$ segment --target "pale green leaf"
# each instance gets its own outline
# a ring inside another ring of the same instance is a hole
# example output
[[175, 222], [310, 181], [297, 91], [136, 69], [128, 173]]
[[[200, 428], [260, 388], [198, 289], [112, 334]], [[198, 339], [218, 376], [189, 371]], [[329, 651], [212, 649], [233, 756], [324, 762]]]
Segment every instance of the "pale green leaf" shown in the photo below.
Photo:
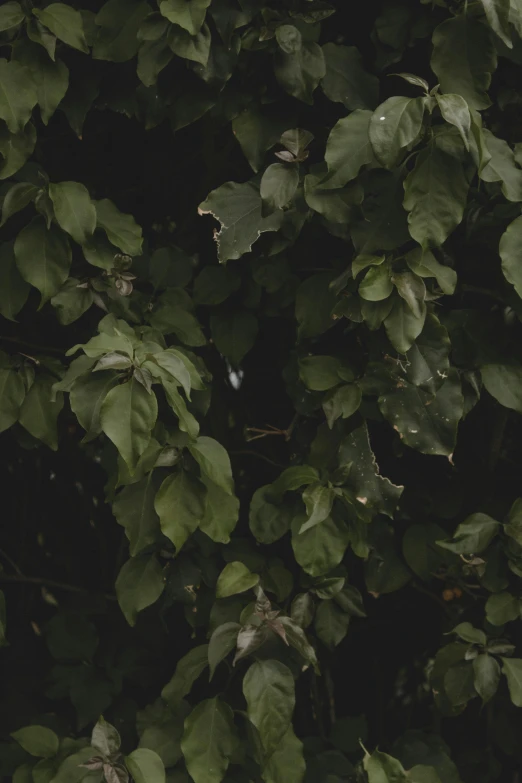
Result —
[[262, 199], [270, 210], [274, 210], [285, 207], [291, 200], [296, 192], [299, 181], [299, 175], [296, 166], [291, 164], [274, 163], [266, 169], [261, 180], [260, 187], [260, 194]]
[[502, 262], [502, 269], [505, 279], [514, 286], [518, 296], [522, 298], [522, 215], [510, 223], [500, 240], [499, 251]]
[[418, 155], [414, 168], [408, 175], [404, 183], [405, 193], [403, 205], [409, 213], [408, 220], [410, 235], [424, 248], [442, 245], [449, 235], [462, 221], [467, 198], [469, 184], [461, 161], [446, 153], [433, 142]]
[[230, 707], [218, 698], [214, 698], [200, 702], [192, 711], [185, 722], [185, 729], [181, 744], [186, 765], [194, 783], [220, 783], [223, 779], [237, 744], [237, 739], [233, 719], [233, 713]]
[[154, 393], [149, 394], [142, 385], [138, 383], [133, 379], [110, 390], [102, 404], [100, 416], [102, 430], [115, 445], [132, 474], [141, 455], [145, 451], [151, 436], [151, 432], [157, 417], [157, 402]]
[[235, 496], [230, 494], [203, 475], [202, 480], [206, 487], [205, 506], [204, 515], [200, 523], [200, 530], [215, 542], [225, 544], [230, 541], [230, 536], [236, 525], [239, 515], [239, 501]]
[[110, 242], [124, 253], [133, 256], [139, 256], [141, 252], [143, 239], [141, 227], [135, 221], [132, 215], [125, 214], [120, 211], [113, 202], [107, 199], [99, 201], [93, 201], [96, 215], [96, 225], [104, 230]]
[[464, 143], [465, 147], [469, 150], [469, 138], [471, 130], [471, 117], [468, 105], [465, 100], [461, 95], [453, 94], [447, 94], [443, 95], [437, 94], [436, 99], [443, 118], [449, 123], [457, 127]]
[[129, 755], [125, 757], [125, 764], [127, 768], [132, 776], [134, 783], [165, 783], [166, 778], [164, 765], [160, 757], [154, 751], [147, 748], [138, 748]]
[[262, 778], [265, 783], [299, 783], [304, 779], [306, 768], [303, 750], [303, 745], [299, 739], [295, 736], [292, 726], [290, 726], [274, 751], [265, 762], [262, 769]]
[[184, 29], [191, 35], [195, 36], [201, 28], [205, 19], [206, 11], [212, 0], [161, 0], [159, 7], [161, 14], [171, 22], [178, 25]]
[[4, 120], [10, 132], [14, 134], [22, 131], [29, 120], [33, 109], [37, 102], [37, 93], [29, 70], [14, 60], [9, 62], [2, 58], [0, 62], [0, 118]]
[[43, 9], [33, 9], [33, 12], [40, 22], [46, 27], [60, 40], [72, 47], [85, 53], [89, 52], [84, 32], [82, 14], [78, 11], [74, 10], [71, 6], [61, 3], [52, 3]]
[[49, 185], [49, 194], [54, 206], [56, 218], [62, 229], [71, 235], [73, 239], [81, 245], [85, 244], [93, 234], [96, 226], [96, 211], [85, 186], [77, 182], [64, 182]]
[[509, 24], [510, 20], [510, 0], [480, 0], [485, 12], [487, 20], [490, 26], [508, 48], [513, 48], [511, 32]]
[[497, 690], [500, 679], [500, 667], [496, 659], [489, 655], [485, 654], [480, 654], [472, 662], [474, 673], [474, 683], [476, 691], [482, 699], [484, 704], [493, 697]]
[[243, 693], [246, 699], [248, 716], [250, 720], [258, 730], [265, 753], [269, 756], [277, 747], [289, 728], [295, 704], [294, 678], [291, 672], [285, 665], [278, 661], [269, 659], [255, 662], [250, 666], [243, 680]]
[[481, 367], [481, 374], [484, 385], [487, 390], [498, 402], [505, 407], [516, 411], [522, 414], [522, 365], [518, 364], [509, 364], [488, 364]]
[[366, 751], [363, 761], [364, 768], [368, 776], [369, 783], [404, 783], [408, 780], [407, 774], [399, 760], [377, 750], [370, 755]]
[[233, 259], [237, 259], [251, 250], [252, 246], [262, 233], [268, 231], [277, 231], [281, 224], [284, 214], [280, 211], [276, 211], [266, 218], [262, 218], [262, 199], [255, 185], [249, 182], [241, 184], [233, 182], [228, 182], [211, 192], [203, 203], [199, 207], [199, 214], [212, 214], [221, 225], [221, 230], [215, 236], [218, 247], [218, 257], [221, 262]]
[[32, 755], [41, 758], [51, 758], [57, 754], [59, 746], [59, 740], [57, 735], [50, 729], [46, 727], [38, 725], [33, 725], [18, 730], [10, 735], [21, 745], [21, 747]]
[[185, 470], [180, 470], [165, 479], [157, 493], [154, 506], [159, 518], [162, 532], [174, 545], [178, 552], [192, 533], [197, 529], [204, 515], [205, 489], [201, 482], [193, 478]]
[[240, 593], [244, 592], [256, 586], [259, 582], [259, 576], [250, 572], [246, 565], [238, 561], [228, 563], [219, 575], [216, 586], [216, 598], [225, 598]]
[[211, 680], [219, 663], [224, 660], [229, 653], [236, 648], [237, 637], [241, 627], [240, 623], [232, 622], [228, 622], [218, 626], [214, 631], [209, 641], [208, 650], [208, 661], [210, 669], [210, 674], [209, 679]]
[[0, 10], [0, 31], [6, 31], [16, 27], [24, 21], [25, 15], [20, 3], [13, 1], [6, 2]]
[[91, 743], [94, 748], [104, 755], [109, 755], [118, 751], [121, 745], [121, 739], [119, 733], [114, 726], [107, 722], [102, 716], [98, 720], [93, 729], [91, 737]]
[[377, 108], [371, 116], [369, 127], [369, 136], [374, 154], [381, 164], [389, 168], [394, 166], [402, 149], [414, 143], [418, 138], [421, 131], [426, 102], [424, 97], [412, 99], [399, 96], [389, 98]]
[[389, 265], [385, 263], [377, 266], [372, 266], [366, 273], [363, 279], [359, 284], [358, 291], [359, 295], [364, 299], [368, 301], [381, 301], [387, 299], [393, 291], [393, 285], [390, 273]]
[[325, 160], [328, 167], [329, 174], [323, 183], [323, 187], [334, 188], [341, 187], [356, 177], [363, 166], [374, 161], [374, 155], [369, 136], [369, 127], [372, 111], [358, 109], [336, 123], [328, 138], [325, 155]]
[[234, 491], [234, 487], [229, 456], [225, 448], [217, 441], [206, 436], [199, 436], [196, 441], [188, 446], [190, 452], [199, 465], [203, 474], [229, 494], [232, 495]]

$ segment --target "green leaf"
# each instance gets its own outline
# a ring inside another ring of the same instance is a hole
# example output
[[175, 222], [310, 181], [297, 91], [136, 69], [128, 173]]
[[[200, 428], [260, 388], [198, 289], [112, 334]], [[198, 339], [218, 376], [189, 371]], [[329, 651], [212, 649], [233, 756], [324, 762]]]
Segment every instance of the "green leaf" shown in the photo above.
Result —
[[366, 751], [363, 761], [364, 768], [368, 776], [369, 783], [404, 783], [408, 780], [407, 774], [399, 760], [377, 750], [370, 755]]
[[263, 766], [261, 775], [264, 783], [287, 783], [291, 780], [294, 783], [301, 783], [304, 777], [306, 769], [306, 765], [303, 752], [303, 745], [299, 739], [295, 736], [292, 726], [289, 727], [274, 751], [266, 761]]
[[274, 163], [266, 169], [261, 180], [260, 187], [260, 194], [263, 201], [271, 211], [285, 207], [292, 199], [297, 189], [299, 181], [299, 174], [296, 166], [279, 163]]
[[19, 373], [11, 369], [0, 368], [0, 433], [11, 427], [18, 419], [20, 411], [25, 395], [25, 387], [22, 379]]
[[240, 593], [244, 592], [256, 586], [259, 582], [259, 576], [250, 572], [248, 568], [241, 562], [237, 561], [227, 564], [218, 577], [216, 588], [216, 598], [225, 598]]
[[333, 326], [332, 310], [336, 302], [336, 297], [329, 285], [333, 278], [332, 274], [321, 273], [309, 277], [301, 283], [297, 291], [295, 301], [295, 316], [298, 323], [298, 335], [300, 339], [310, 337], [323, 333]]
[[76, 182], [64, 182], [49, 185], [49, 194], [53, 204], [57, 221], [63, 230], [70, 234], [73, 239], [81, 245], [85, 244], [92, 235], [96, 226], [96, 210], [84, 185]]
[[[305, 660], [317, 669], [317, 658], [315, 650], [309, 642], [303, 629], [294, 618], [283, 616], [279, 616], [278, 621], [283, 627], [287, 643], [296, 649]], [[296, 603], [294, 599], [292, 606], [292, 610], [293, 616], [296, 609]]]
[[277, 747], [289, 728], [295, 704], [294, 678], [290, 670], [284, 665], [278, 661], [269, 659], [253, 663], [248, 670], [243, 681], [243, 693], [246, 699], [248, 716], [250, 720], [258, 730], [265, 753], [268, 757]]
[[325, 413], [329, 428], [332, 429], [333, 425], [337, 419], [341, 417], [345, 419], [350, 417], [358, 410], [362, 400], [362, 395], [361, 388], [356, 384], [346, 384], [328, 393], [323, 400], [322, 406]]
[[190, 35], [195, 36], [201, 28], [205, 19], [206, 11], [212, 0], [161, 0], [159, 7], [160, 13], [171, 22], [178, 25], [187, 31]]
[[233, 133], [239, 143], [244, 154], [253, 170], [256, 172], [261, 170], [266, 151], [276, 144], [284, 130], [290, 125], [285, 114], [279, 111], [279, 106], [261, 105], [252, 105], [233, 119], [232, 124]]
[[499, 530], [500, 526], [498, 522], [489, 516], [483, 513], [475, 513], [468, 517], [463, 523], [459, 524], [453, 537], [453, 541], [437, 541], [438, 545], [457, 554], [462, 554], [479, 553], [486, 549]]
[[393, 290], [393, 285], [388, 264], [385, 263], [377, 266], [372, 266], [366, 273], [358, 288], [358, 292], [361, 297], [368, 301], [380, 301], [388, 298]]
[[93, 728], [91, 739], [91, 743], [94, 749], [107, 756], [118, 751], [121, 745], [121, 739], [119, 734], [115, 727], [106, 721], [102, 715]]
[[314, 623], [315, 630], [320, 640], [332, 651], [343, 639], [346, 635], [351, 616], [340, 609], [333, 600], [324, 600], [320, 604], [317, 610]]
[[402, 149], [414, 143], [418, 138], [421, 131], [425, 109], [426, 101], [423, 97], [412, 99], [399, 96], [389, 98], [377, 108], [371, 116], [368, 132], [374, 154], [381, 164], [391, 169], [396, 163]]
[[8, 62], [4, 59], [0, 59], [0, 118], [4, 120], [9, 131], [14, 134], [22, 131], [31, 117], [32, 110], [37, 102], [37, 93], [29, 70], [14, 60]]
[[157, 601], [164, 589], [165, 585], [162, 568], [155, 555], [141, 555], [127, 561], [121, 569], [116, 580], [115, 588], [120, 607], [130, 626], [135, 626], [138, 613]]
[[125, 757], [125, 764], [131, 775], [135, 783], [165, 783], [166, 778], [164, 765], [160, 757], [152, 750], [145, 748], [138, 748], [129, 755]]
[[491, 104], [487, 93], [491, 80], [491, 75], [496, 67], [496, 54], [490, 30], [470, 15], [465, 14], [444, 21], [433, 32], [433, 51], [430, 65], [438, 78], [442, 93], [459, 94], [472, 109], [481, 110], [488, 108]]
[[437, 542], [444, 538], [445, 532], [439, 525], [432, 523], [419, 524], [410, 525], [405, 532], [402, 543], [402, 549], [405, 560], [414, 573], [424, 581], [431, 581], [440, 568], [447, 564], [451, 557], [439, 547]]
[[153, 41], [144, 41], [141, 45], [138, 54], [138, 59], [137, 74], [141, 82], [147, 87], [151, 87], [156, 84], [159, 74], [171, 61], [173, 57], [173, 53], [169, 46], [165, 36], [161, 40]]
[[57, 293], [68, 276], [71, 260], [71, 250], [66, 235], [54, 227], [47, 229], [43, 218], [38, 217], [32, 220], [18, 235], [15, 241], [14, 250], [17, 267], [24, 280], [38, 289], [42, 295], [40, 307], [53, 296]]
[[32, 153], [35, 147], [36, 141], [36, 131], [33, 123], [28, 123], [22, 132], [11, 134], [5, 125], [0, 126], [0, 155], [4, 156], [0, 171], [0, 181], [14, 175], [20, 170]]
[[464, 622], [459, 624], [453, 629], [452, 633], [455, 633], [461, 639], [472, 644], [476, 644], [484, 646], [487, 642], [487, 637], [484, 631], [473, 627], [472, 623]]
[[368, 74], [363, 68], [361, 54], [355, 46], [343, 46], [332, 43], [327, 43], [322, 47], [326, 66], [326, 72], [321, 84], [326, 96], [332, 101], [341, 103], [350, 111], [358, 109], [374, 109], [378, 99], [378, 79], [373, 75]]
[[228, 767], [232, 756], [236, 748], [237, 739], [233, 719], [233, 712], [229, 706], [216, 697], [200, 702], [192, 711], [185, 722], [185, 729], [181, 744], [186, 765], [194, 783], [221, 783]]
[[211, 35], [208, 27], [205, 23], [196, 35], [192, 35], [180, 26], [176, 25], [171, 26], [168, 33], [168, 44], [173, 53], [185, 59], [198, 63], [205, 68], [209, 58], [211, 42]]
[[237, 637], [237, 647], [236, 654], [233, 660], [233, 667], [239, 661], [250, 655], [262, 646], [272, 634], [269, 628], [265, 623], [260, 625], [245, 625], [240, 630]]
[[196, 530], [204, 515], [205, 488], [197, 479], [193, 479], [186, 471], [180, 470], [166, 478], [162, 484], [156, 496], [154, 506], [160, 520], [161, 529], [165, 536], [171, 540], [178, 552], [192, 533]]
[[198, 463], [203, 474], [207, 476], [211, 481], [221, 488], [228, 494], [233, 495], [234, 489], [230, 460], [226, 449], [217, 441], [206, 436], [199, 436], [196, 441], [188, 446], [190, 452], [194, 458]]
[[115, 373], [104, 373], [103, 376], [90, 376], [79, 378], [75, 381], [70, 390], [70, 407], [77, 417], [79, 422], [88, 435], [93, 436], [98, 434], [102, 431], [100, 417], [101, 406], [109, 391], [117, 384], [119, 376]]
[[155, 499], [158, 482], [154, 480], [154, 472], [150, 471], [141, 481], [126, 486], [115, 498], [112, 508], [117, 521], [124, 529], [129, 542], [129, 551], [132, 558], [156, 542], [159, 538], [160, 530], [160, 519], [155, 509]]
[[205, 644], [193, 648], [177, 662], [175, 673], [169, 682], [162, 690], [161, 694], [163, 699], [173, 707], [177, 706], [181, 700], [185, 698], [190, 692], [194, 683], [209, 664], [209, 656], [210, 650], [209, 645]]
[[480, 654], [472, 662], [474, 674], [474, 684], [476, 690], [485, 705], [496, 693], [500, 679], [500, 667], [496, 659], [489, 655], [485, 654]]
[[516, 411], [522, 414], [522, 365], [518, 364], [511, 365], [499, 364], [488, 364], [481, 367], [481, 374], [484, 385], [487, 390], [498, 402], [505, 407]]
[[311, 484], [319, 480], [319, 474], [315, 468], [305, 464], [301, 465], [296, 465], [285, 469], [278, 477], [271, 486], [272, 493], [275, 498], [282, 496], [284, 492], [296, 490], [302, 486]]
[[0, 647], [4, 647], [8, 644], [6, 636], [7, 632], [6, 606], [4, 593], [0, 590]]
[[236, 367], [240, 364], [245, 355], [250, 351], [254, 344], [258, 331], [258, 320], [249, 310], [233, 310], [231, 311], [223, 311], [211, 316], [210, 322], [212, 337], [217, 349]]
[[[113, 202], [107, 199], [92, 202], [95, 208], [96, 220], [96, 225], [104, 230], [110, 242], [122, 251], [122, 252], [131, 256], [137, 256], [141, 255], [142, 244], [143, 240], [141, 227], [137, 225], [132, 215], [125, 214], [120, 211]], [[91, 217], [89, 224], [91, 226]]]
[[15, 317], [25, 303], [29, 294], [30, 287], [20, 274], [17, 267], [14, 251], [14, 244], [11, 242], [0, 245], [0, 314], [5, 318], [15, 322]]
[[54, 62], [57, 39], [43, 24], [34, 17], [28, 19], [26, 27], [28, 38], [35, 43], [43, 47], [47, 52], [50, 57]]
[[274, 502], [278, 496], [274, 485], [266, 485], [256, 490], [250, 503], [249, 520], [250, 530], [258, 542], [265, 544], [270, 544], [280, 539], [289, 530], [293, 509], [278, 505]]
[[63, 325], [68, 325], [78, 319], [90, 308], [93, 303], [93, 292], [83, 284], [76, 279], [69, 277], [60, 291], [51, 298], [51, 304], [55, 310], [59, 322]]
[[154, 394], [148, 394], [144, 387], [133, 379], [110, 390], [102, 403], [100, 415], [102, 430], [114, 444], [127, 465], [132, 474], [140, 457], [148, 445], [151, 435], [151, 431], [156, 421], [158, 411], [156, 398]]
[[347, 484], [355, 491], [357, 499], [370, 509], [374, 509], [388, 516], [392, 517], [404, 487], [395, 485], [387, 478], [380, 475], [375, 456], [371, 448], [367, 426], [363, 425], [355, 429], [342, 441], [339, 451], [339, 467], [351, 466]]
[[215, 542], [225, 544], [230, 541], [230, 535], [234, 529], [238, 520], [239, 514], [239, 501], [234, 495], [230, 495], [221, 488], [205, 477], [201, 477], [207, 489], [205, 500], [205, 506], [204, 515], [200, 523], [200, 530]]
[[42, 441], [54, 451], [58, 450], [57, 418], [63, 406], [63, 394], [59, 392], [53, 402], [52, 385], [52, 380], [39, 376], [34, 382], [25, 397], [20, 410], [19, 419], [20, 424], [34, 437]]
[[303, 524], [300, 529], [299, 534], [303, 533], [324, 521], [330, 515], [335, 498], [335, 494], [332, 488], [324, 486], [320, 484], [313, 484], [305, 489], [302, 497], [305, 504], [308, 518]]
[[396, 298], [393, 303], [391, 310], [384, 320], [385, 327], [388, 338], [396, 351], [402, 354], [406, 354], [412, 347], [416, 339], [421, 333], [424, 326], [426, 314], [426, 309], [425, 304], [421, 309], [420, 317], [412, 312], [411, 308], [407, 304], [402, 298]]
[[10, 734], [21, 746], [25, 750], [33, 756], [41, 758], [51, 758], [57, 754], [59, 746], [59, 740], [57, 735], [47, 727], [37, 725], [26, 727]]
[[491, 132], [485, 129], [483, 135], [488, 151], [490, 155], [490, 159], [482, 169], [480, 173], [480, 178], [487, 182], [502, 182], [502, 191], [505, 197], [510, 201], [518, 202], [522, 200], [522, 170], [517, 167], [515, 163], [514, 154], [507, 142], [494, 136]]
[[201, 203], [198, 210], [200, 215], [211, 214], [221, 225], [221, 230], [215, 236], [218, 247], [218, 257], [221, 263], [233, 259], [237, 259], [251, 250], [252, 246], [263, 232], [272, 231], [277, 231], [281, 224], [284, 214], [279, 210], [266, 217], [262, 218], [262, 200], [257, 188], [250, 182], [240, 184], [233, 182], [228, 182], [211, 192], [205, 201]]
[[502, 673], [506, 676], [511, 700], [515, 706], [522, 707], [522, 659], [510, 658], [501, 657], [503, 665], [502, 669]]
[[303, 41], [301, 33], [294, 25], [284, 24], [276, 27], [276, 39], [279, 46], [274, 55], [274, 72], [279, 85], [290, 95], [308, 104], [313, 104], [313, 93], [318, 85], [325, 75], [326, 69], [323, 51], [319, 45], [312, 41]]
[[358, 109], [336, 123], [328, 138], [325, 155], [325, 160], [328, 167], [329, 174], [323, 183], [323, 187], [334, 188], [341, 187], [357, 176], [362, 166], [372, 163], [374, 159], [373, 149], [369, 137], [369, 128], [372, 112]]
[[521, 614], [521, 603], [519, 599], [507, 592], [501, 592], [489, 596], [485, 606], [486, 614], [486, 618], [489, 623], [496, 626], [500, 626], [506, 623], [520, 618]]
[[514, 286], [518, 296], [522, 298], [522, 215], [510, 223], [500, 240], [499, 252], [502, 262], [502, 269], [505, 279]]
[[295, 558], [304, 571], [314, 577], [323, 575], [331, 570], [341, 562], [349, 540], [349, 531], [329, 517], [305, 532], [300, 533], [301, 528], [306, 519], [305, 515], [301, 514], [292, 521], [292, 546]]
[[408, 212], [408, 223], [411, 236], [424, 248], [441, 246], [449, 235], [462, 221], [469, 185], [464, 169], [460, 160], [444, 151], [433, 142], [417, 156], [415, 167], [408, 175], [404, 184], [405, 193], [403, 205]]
[[228, 622], [218, 626], [214, 631], [209, 641], [208, 650], [208, 662], [210, 669], [209, 682], [213, 677], [216, 669], [219, 663], [224, 660], [229, 653], [236, 648], [238, 634], [241, 628], [241, 624], [234, 622]]
[[342, 374], [343, 366], [339, 360], [330, 356], [310, 356], [299, 360], [299, 375], [304, 384], [310, 389], [316, 391], [325, 391], [339, 384], [343, 376]]
[[140, 42], [137, 35], [143, 21], [150, 12], [150, 7], [145, 0], [109, 0], [102, 7], [95, 17], [95, 23], [100, 28], [94, 41], [92, 56], [96, 59], [107, 60], [120, 63], [132, 59], [138, 51]]
[[38, 187], [30, 183], [16, 183], [10, 187], [5, 195], [2, 206], [2, 219], [0, 225], [4, 225], [7, 220], [13, 215], [23, 209], [35, 199], [39, 191]]
[[25, 15], [21, 5], [17, 2], [6, 2], [0, 10], [0, 31], [6, 31], [18, 26], [24, 21]]
[[513, 44], [511, 38], [511, 32], [509, 24], [510, 18], [510, 4], [509, 0], [480, 0], [484, 9], [489, 25], [504, 43], [508, 48], [512, 48]]
[[451, 370], [447, 378], [434, 396], [411, 384], [402, 382], [399, 387], [384, 394], [379, 399], [379, 406], [382, 413], [398, 433], [403, 443], [425, 454], [437, 454], [451, 457], [455, 448], [458, 424], [463, 415], [463, 400], [460, 382], [457, 371]]
[[[190, 399], [191, 383], [191, 377], [186, 365], [176, 350], [168, 349], [167, 350], [158, 352], [154, 354], [153, 361], [166, 371], [178, 385], [181, 385], [188, 399]], [[149, 366], [146, 362], [144, 366]]]
[[36, 86], [38, 102], [43, 123], [47, 125], [50, 119], [66, 94], [69, 83], [69, 70], [61, 60], [52, 61], [40, 46], [26, 43], [26, 45], [17, 46], [15, 50], [16, 60], [28, 68]]
[[204, 305], [215, 305], [220, 304], [239, 288], [240, 284], [240, 279], [236, 273], [227, 267], [221, 266], [206, 266], [201, 271], [196, 278], [194, 282], [193, 295], [196, 303]]
[[82, 16], [80, 12], [75, 10], [68, 5], [61, 3], [52, 3], [43, 9], [33, 9], [33, 12], [40, 22], [44, 25], [60, 40], [72, 47], [85, 53], [89, 52], [84, 32]]
[[453, 94], [449, 94], [443, 95], [437, 94], [436, 99], [443, 118], [449, 123], [457, 127], [467, 150], [469, 150], [469, 140], [471, 129], [471, 117], [468, 105], [461, 95]]

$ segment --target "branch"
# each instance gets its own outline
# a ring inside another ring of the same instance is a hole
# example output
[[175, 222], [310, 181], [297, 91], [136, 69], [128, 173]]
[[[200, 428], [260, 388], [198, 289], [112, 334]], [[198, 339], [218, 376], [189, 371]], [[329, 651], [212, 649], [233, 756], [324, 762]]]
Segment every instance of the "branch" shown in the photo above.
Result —
[[[95, 591], [80, 587], [45, 578], [22, 576], [24, 575], [8, 575], [0, 574], [0, 582], [27, 584], [32, 584], [40, 586], [44, 586], [66, 591], [88, 595], [92, 595]], [[102, 596], [108, 600], [113, 601], [118, 600], [114, 594], [101, 593]]]
[[0, 336], [0, 342], [7, 342], [22, 346], [36, 352], [47, 353], [53, 353], [62, 356], [66, 353], [62, 350], [54, 347], [48, 346], [39, 346], [17, 338], [2, 336]]

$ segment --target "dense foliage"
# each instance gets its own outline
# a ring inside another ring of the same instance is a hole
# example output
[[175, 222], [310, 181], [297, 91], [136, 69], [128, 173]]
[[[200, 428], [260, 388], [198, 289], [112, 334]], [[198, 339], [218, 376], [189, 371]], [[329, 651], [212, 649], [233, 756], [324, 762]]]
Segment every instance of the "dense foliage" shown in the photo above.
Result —
[[7, 0], [0, 5], [0, 344], [0, 413], [3, 523], [0, 541], [1, 780], [17, 783], [302, 783], [479, 783], [520, 781], [522, 718], [522, 325], [522, 0], [386, 0], [356, 4], [340, 0], [75, 0], [66, 3]]

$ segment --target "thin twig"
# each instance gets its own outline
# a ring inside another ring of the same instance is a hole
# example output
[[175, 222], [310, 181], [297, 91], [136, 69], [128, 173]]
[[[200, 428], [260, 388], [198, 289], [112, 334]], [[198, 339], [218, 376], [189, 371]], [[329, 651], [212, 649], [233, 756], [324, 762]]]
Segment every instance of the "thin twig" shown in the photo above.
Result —
[[[29, 577], [21, 575], [8, 575], [0, 574], [0, 582], [4, 582], [24, 584], [31, 584], [49, 587], [70, 592], [80, 593], [81, 594], [91, 595], [95, 592], [84, 588], [64, 583], [49, 579], [36, 577]], [[102, 596], [108, 600], [114, 601], [118, 600], [115, 595], [105, 593], [101, 593]]]
[[20, 568], [19, 567], [16, 563], [4, 550], [0, 548], [0, 554], [4, 559], [14, 570], [19, 576], [23, 577], [24, 575]]
[[238, 450], [228, 452], [232, 455], [239, 455], [254, 456], [262, 460], [279, 469], [284, 469], [287, 467], [280, 463], [276, 462], [272, 460], [268, 457], [263, 454], [257, 452], [253, 450]]
[[3, 341], [8, 342], [22, 346], [37, 352], [48, 353], [54, 353], [60, 355], [64, 355], [65, 352], [62, 350], [54, 347], [48, 346], [39, 346], [17, 338], [2, 336], [0, 336], [0, 343]]

